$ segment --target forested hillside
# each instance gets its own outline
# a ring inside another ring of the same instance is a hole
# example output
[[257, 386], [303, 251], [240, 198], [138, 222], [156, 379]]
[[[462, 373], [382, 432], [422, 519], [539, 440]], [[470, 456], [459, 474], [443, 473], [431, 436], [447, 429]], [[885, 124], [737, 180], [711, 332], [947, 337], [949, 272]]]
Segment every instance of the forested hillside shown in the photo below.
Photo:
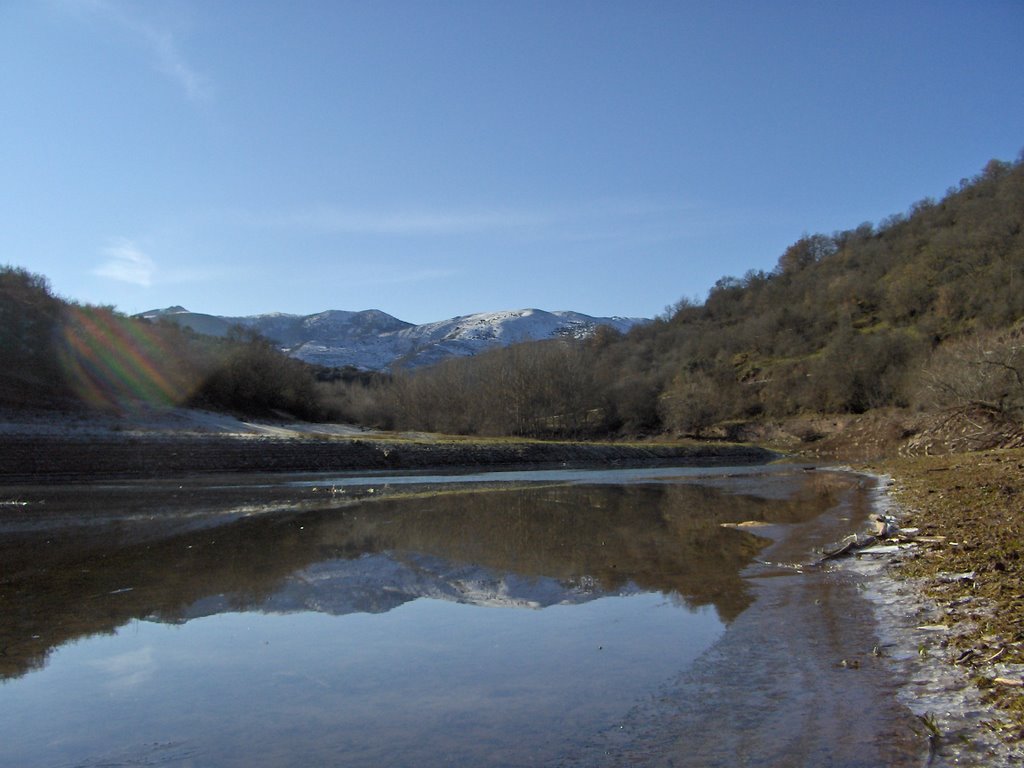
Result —
[[1021, 332], [1024, 307], [1024, 159], [1013, 163], [992, 160], [976, 178], [963, 180], [940, 201], [926, 199], [876, 225], [867, 223], [841, 233], [804, 235], [780, 256], [775, 270], [719, 279], [702, 305], [683, 300], [660, 319], [625, 336], [603, 333], [583, 344], [552, 343], [525, 345], [375, 382], [344, 385], [336, 394], [341, 407], [355, 420], [392, 427], [470, 433], [567, 436], [662, 432], [697, 434], [723, 422], [815, 412], [856, 413], [887, 406], [939, 409], [972, 404], [1019, 421], [1024, 413], [1024, 356]]
[[225, 339], [198, 335], [175, 325], [125, 317], [108, 308], [82, 306], [53, 296], [45, 278], [16, 267], [0, 267], [0, 404], [45, 406], [75, 404], [122, 411], [140, 403], [204, 406], [258, 414], [284, 412], [301, 418], [347, 420], [367, 426], [467, 434], [554, 437], [596, 437], [661, 433], [701, 435], [734, 424], [812, 413], [857, 413], [888, 407], [937, 411], [968, 407], [1016, 424], [1024, 422], [1024, 157], [1013, 163], [992, 160], [976, 178], [962, 180], [941, 201], [921, 200], [905, 214], [838, 233], [805, 235], [784, 251], [774, 269], [719, 279], [702, 304], [683, 300], [654, 322], [623, 335], [604, 327], [590, 339], [524, 343], [416, 370], [377, 374], [317, 369], [285, 356], [265, 339], [239, 329]]

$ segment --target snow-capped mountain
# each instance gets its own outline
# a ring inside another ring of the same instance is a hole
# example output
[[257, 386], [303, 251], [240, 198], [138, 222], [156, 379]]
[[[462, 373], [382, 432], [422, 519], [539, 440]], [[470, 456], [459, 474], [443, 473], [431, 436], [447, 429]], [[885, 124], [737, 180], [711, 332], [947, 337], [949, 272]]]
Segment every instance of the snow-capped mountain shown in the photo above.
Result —
[[602, 325], [623, 332], [647, 320], [621, 317], [595, 317], [571, 311], [549, 312], [533, 309], [473, 314], [421, 325], [413, 325], [378, 310], [352, 311], [332, 310], [305, 316], [278, 313], [241, 317], [226, 317], [193, 313], [179, 306], [142, 313], [141, 317], [152, 320], [167, 319], [201, 333], [224, 336], [234, 324], [250, 328], [277, 343], [291, 355], [311, 363], [333, 367], [352, 366], [366, 370], [384, 370], [397, 363], [409, 367], [429, 365], [453, 356], [470, 356], [487, 349], [527, 341], [561, 338], [586, 338]]

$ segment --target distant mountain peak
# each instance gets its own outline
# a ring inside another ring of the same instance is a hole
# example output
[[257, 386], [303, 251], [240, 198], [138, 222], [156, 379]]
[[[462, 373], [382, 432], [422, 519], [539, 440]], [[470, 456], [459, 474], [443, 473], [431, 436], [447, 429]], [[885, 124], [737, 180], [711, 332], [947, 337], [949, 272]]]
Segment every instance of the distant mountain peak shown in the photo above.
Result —
[[165, 315], [180, 314], [186, 314], [190, 311], [179, 305], [175, 305], [173, 306], [161, 309], [154, 309], [141, 313], [137, 316], [149, 319]]
[[476, 313], [420, 325], [408, 323], [376, 309], [358, 311], [328, 310], [309, 315], [271, 313], [240, 317], [229, 317], [193, 313], [179, 306], [140, 314], [148, 320], [165, 319], [202, 333], [223, 336], [234, 324], [250, 328], [275, 342], [291, 355], [308, 362], [329, 367], [351, 366], [366, 370], [386, 370], [397, 364], [411, 368], [433, 364], [453, 356], [471, 356], [487, 349], [523, 342], [562, 338], [585, 338], [604, 325], [624, 333], [647, 319], [615, 317], [595, 317], [571, 311], [548, 311], [531, 308]]

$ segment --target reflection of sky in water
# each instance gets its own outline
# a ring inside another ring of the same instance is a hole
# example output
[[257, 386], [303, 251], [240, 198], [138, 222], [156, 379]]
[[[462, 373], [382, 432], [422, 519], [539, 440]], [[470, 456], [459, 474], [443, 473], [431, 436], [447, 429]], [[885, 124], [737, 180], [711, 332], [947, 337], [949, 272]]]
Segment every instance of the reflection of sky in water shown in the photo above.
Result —
[[114, 693], [126, 693], [147, 683], [154, 677], [155, 665], [152, 645], [143, 647], [117, 654], [93, 659], [88, 662], [88, 666], [96, 670], [104, 679], [103, 687], [108, 691]]
[[[741, 574], [764, 545], [748, 533], [720, 527], [746, 519], [799, 524], [836, 504], [836, 483], [825, 474], [776, 469], [723, 468], [484, 473], [475, 475], [348, 478], [372, 486], [413, 481], [393, 495], [353, 488], [351, 501], [328, 501], [300, 511], [275, 504], [323, 496], [310, 485], [220, 485], [221, 479], [179, 489], [144, 483], [111, 487], [38, 489], [38, 508], [48, 513], [0, 536], [6, 590], [0, 591], [0, 767], [158, 764], [192, 766], [548, 764], [620, 723], [631, 709], [653, 698], [714, 642], [754, 598]], [[217, 513], [241, 505], [266, 506], [266, 514], [227, 520]], [[496, 483], [444, 493], [444, 485], [462, 481]], [[103, 518], [90, 528], [65, 523], [95, 516]], [[191, 519], [198, 511], [212, 515], [210, 523]]]
[[643, 594], [533, 610], [484, 608], [422, 598], [383, 614], [300, 614], [226, 613], [175, 625], [133, 622], [112, 635], [89, 638], [58, 649], [43, 670], [3, 684], [0, 703], [5, 714], [0, 729], [0, 763], [27, 766], [101, 758], [115, 745], [128, 750], [154, 744], [184, 744], [202, 765], [311, 765], [334, 760], [353, 765], [430, 764], [443, 755], [446, 763], [475, 765], [541, 762], [555, 758], [577, 735], [581, 738], [613, 725], [640, 698], [648, 695], [694, 660], [723, 631], [713, 609], [689, 610], [658, 594]]

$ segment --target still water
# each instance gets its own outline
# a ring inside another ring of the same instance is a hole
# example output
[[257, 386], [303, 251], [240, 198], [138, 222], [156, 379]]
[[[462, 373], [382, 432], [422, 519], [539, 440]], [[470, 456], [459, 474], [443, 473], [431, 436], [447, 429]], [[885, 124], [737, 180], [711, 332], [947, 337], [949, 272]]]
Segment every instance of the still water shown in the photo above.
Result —
[[[259, 478], [5, 489], [0, 514], [0, 766], [375, 766], [592, 764], [608, 751], [594, 745], [625, 728], [631, 714], [659, 699], [757, 599], [748, 575], [775, 531], [805, 524], [837, 506], [852, 482], [842, 475], [759, 468], [516, 473], [452, 476]], [[721, 523], [768, 522], [769, 528], [736, 530]]]

